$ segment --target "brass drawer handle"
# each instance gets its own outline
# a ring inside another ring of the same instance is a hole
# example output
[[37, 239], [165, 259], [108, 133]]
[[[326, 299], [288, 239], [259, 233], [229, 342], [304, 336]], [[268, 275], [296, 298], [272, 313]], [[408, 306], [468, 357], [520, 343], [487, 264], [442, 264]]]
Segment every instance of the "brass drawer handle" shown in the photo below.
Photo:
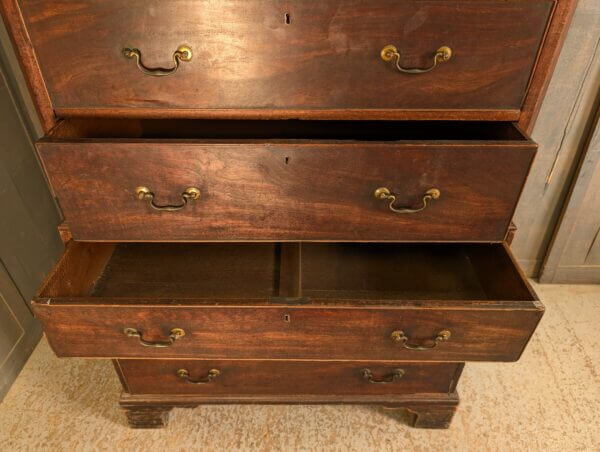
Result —
[[402, 214], [410, 214], [419, 212], [423, 210], [427, 207], [429, 201], [437, 199], [441, 196], [440, 190], [433, 188], [427, 190], [423, 196], [422, 201], [422, 205], [417, 208], [400, 207], [400, 208], [393, 207], [396, 200], [396, 196], [392, 194], [388, 188], [384, 187], [380, 187], [375, 190], [374, 194], [375, 198], [383, 200], [389, 200], [389, 209], [394, 212]]
[[380, 56], [385, 62], [389, 62], [396, 58], [396, 66], [399, 71], [404, 73], [415, 74], [425, 73], [434, 69], [438, 64], [446, 62], [450, 60], [452, 56], [452, 52], [451, 48], [447, 46], [443, 46], [438, 49], [434, 55], [433, 63], [430, 67], [424, 68], [405, 68], [400, 65], [400, 61], [401, 55], [397, 48], [393, 45], [386, 45], [381, 51]]
[[192, 60], [192, 49], [186, 45], [181, 45], [173, 54], [174, 67], [170, 68], [151, 68], [144, 65], [141, 60], [141, 51], [136, 48], [125, 48], [122, 50], [123, 54], [126, 58], [135, 59], [138, 68], [145, 74], [156, 77], [167, 76], [175, 73], [179, 67], [181, 62], [187, 62]]
[[375, 384], [386, 384], [393, 383], [401, 379], [405, 374], [405, 370], [398, 368], [399, 369], [394, 369], [392, 373], [381, 378], [382, 379], [375, 380], [371, 370], [366, 367], [363, 371], [363, 378], [370, 383]]
[[180, 210], [188, 204], [188, 200], [197, 200], [201, 198], [201, 193], [199, 189], [195, 187], [189, 187], [181, 194], [182, 200], [182, 204], [176, 205], [157, 205], [154, 201], [155, 194], [148, 188], [144, 186], [140, 186], [135, 189], [136, 195], [139, 200], [148, 200], [151, 207], [156, 210], [163, 211], [176, 211]]
[[444, 330], [440, 331], [434, 339], [432, 345], [413, 345], [409, 344], [409, 339], [402, 330], [398, 330], [391, 333], [391, 339], [398, 343], [400, 343], [404, 348], [412, 350], [427, 350], [432, 349], [436, 347], [442, 342], [447, 341], [451, 336], [451, 332], [448, 330]]
[[184, 330], [180, 328], [173, 328], [170, 332], [168, 341], [161, 341], [153, 342], [144, 340], [142, 332], [133, 328], [125, 328], [123, 333], [129, 337], [137, 337], [140, 344], [147, 347], [162, 348], [171, 346], [178, 339], [182, 337], [186, 334]]
[[177, 376], [188, 383], [193, 384], [207, 384], [215, 380], [219, 376], [221, 372], [217, 369], [213, 369], [209, 370], [206, 376], [197, 380], [190, 379], [190, 375], [188, 369], [179, 369], [177, 372]]

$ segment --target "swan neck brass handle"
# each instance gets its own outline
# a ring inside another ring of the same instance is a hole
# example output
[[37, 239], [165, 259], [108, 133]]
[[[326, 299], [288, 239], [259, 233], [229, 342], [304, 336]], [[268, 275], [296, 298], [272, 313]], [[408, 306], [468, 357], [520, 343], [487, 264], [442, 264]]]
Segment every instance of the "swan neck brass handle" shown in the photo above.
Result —
[[186, 369], [179, 369], [176, 374], [179, 378], [188, 383], [193, 384], [207, 384], [215, 380], [219, 376], [221, 372], [217, 369], [213, 369], [209, 370], [206, 376], [196, 380], [192, 380], [190, 377], [190, 372]]
[[398, 330], [392, 332], [390, 336], [392, 340], [396, 342], [401, 344], [405, 348], [411, 350], [428, 350], [432, 349], [436, 347], [441, 343], [447, 341], [451, 336], [451, 332], [448, 330], [443, 330], [438, 333], [436, 337], [432, 340], [431, 344], [425, 345], [414, 345], [409, 343], [410, 340], [402, 330]]
[[363, 371], [363, 378], [370, 383], [375, 384], [388, 384], [393, 383], [399, 380], [404, 376], [405, 372], [404, 370], [400, 368], [394, 369], [392, 373], [382, 377], [381, 379], [375, 379], [371, 370], [366, 367]]
[[426, 68], [403, 68], [400, 63], [401, 56], [399, 50], [393, 45], [386, 45], [381, 51], [380, 55], [383, 61], [389, 62], [395, 59], [395, 64], [398, 71], [411, 74], [420, 74], [429, 72], [435, 68], [438, 64], [446, 62], [450, 60], [452, 56], [452, 51], [450, 47], [446, 46], [442, 46], [434, 53], [432, 65]]
[[374, 194], [375, 198], [383, 200], [389, 200], [389, 209], [395, 213], [406, 214], [410, 214], [419, 212], [423, 210], [427, 207], [429, 201], [437, 199], [441, 196], [441, 192], [436, 188], [428, 189], [422, 197], [422, 205], [416, 208], [404, 207], [394, 207], [396, 200], [396, 196], [392, 194], [388, 188], [384, 187], [380, 187], [375, 190]]
[[148, 200], [151, 207], [156, 210], [163, 211], [176, 211], [180, 210], [186, 206], [189, 200], [197, 200], [201, 198], [201, 193], [199, 189], [195, 187], [188, 187], [181, 195], [182, 203], [178, 205], [159, 205], [154, 202], [155, 195], [148, 187], [140, 186], [135, 189], [136, 196], [140, 200]]
[[139, 342], [142, 346], [158, 348], [164, 348], [173, 345], [176, 340], [182, 337], [186, 334], [184, 330], [180, 328], [175, 328], [171, 329], [170, 334], [167, 341], [148, 341], [143, 338], [143, 332], [133, 328], [124, 328], [124, 334], [129, 337], [137, 337], [139, 340]]
[[173, 58], [174, 66], [170, 68], [154, 67], [147, 67], [142, 61], [141, 51], [136, 48], [125, 48], [122, 50], [124, 57], [131, 59], [135, 59], [137, 66], [141, 72], [147, 75], [156, 77], [167, 76], [175, 73], [178, 69], [181, 62], [187, 62], [191, 61], [193, 55], [190, 47], [186, 45], [181, 45], [173, 54]]

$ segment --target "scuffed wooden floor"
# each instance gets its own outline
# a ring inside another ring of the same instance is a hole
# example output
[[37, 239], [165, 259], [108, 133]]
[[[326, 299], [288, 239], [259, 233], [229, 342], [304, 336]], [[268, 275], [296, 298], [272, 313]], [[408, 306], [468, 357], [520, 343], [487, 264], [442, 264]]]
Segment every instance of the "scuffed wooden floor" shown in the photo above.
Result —
[[173, 410], [170, 426], [164, 430], [139, 431], [129, 429], [117, 404], [120, 386], [110, 362], [78, 359], [57, 359], [43, 339], [0, 407], [0, 450], [93, 450], [164, 451], [191, 450], [214, 451], [248, 450], [271, 451], [381, 451], [402, 450], [417, 451], [454, 450], [485, 451], [507, 450], [532, 451], [600, 451], [600, 286], [536, 285], [537, 289], [547, 308], [545, 317], [519, 363], [468, 364], [459, 387], [462, 403], [450, 429], [446, 431], [415, 430], [401, 423], [390, 413], [374, 407], [348, 406], [214, 406]]

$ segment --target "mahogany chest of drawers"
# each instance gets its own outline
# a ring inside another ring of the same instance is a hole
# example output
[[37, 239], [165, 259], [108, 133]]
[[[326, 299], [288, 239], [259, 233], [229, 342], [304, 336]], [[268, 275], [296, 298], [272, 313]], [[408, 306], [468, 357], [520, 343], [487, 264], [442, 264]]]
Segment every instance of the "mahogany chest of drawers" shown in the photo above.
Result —
[[120, 402], [132, 427], [163, 427], [172, 407], [216, 403], [366, 403], [410, 410], [416, 427], [447, 428], [458, 403], [456, 388], [465, 361], [511, 361], [518, 360], [544, 311], [510, 252], [511, 218], [537, 148], [529, 135], [576, 1], [572, 0], [332, 0], [314, 1], [252, 0], [129, 0], [0, 0], [3, 17], [12, 37], [46, 134], [37, 144], [40, 160], [66, 220], [61, 230], [66, 251], [33, 300], [33, 307], [57, 356], [112, 359], [124, 389]]

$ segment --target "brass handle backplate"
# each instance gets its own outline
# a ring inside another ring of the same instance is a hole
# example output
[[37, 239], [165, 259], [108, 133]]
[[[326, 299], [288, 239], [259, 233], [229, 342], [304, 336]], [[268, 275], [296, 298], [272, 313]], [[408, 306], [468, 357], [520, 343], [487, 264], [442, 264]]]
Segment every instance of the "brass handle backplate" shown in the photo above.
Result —
[[422, 198], [422, 205], [416, 208], [402, 207], [394, 207], [396, 200], [396, 196], [392, 194], [388, 188], [384, 187], [380, 187], [375, 190], [374, 193], [375, 198], [383, 200], [389, 200], [389, 209], [395, 213], [406, 214], [410, 214], [419, 212], [423, 210], [427, 207], [429, 201], [437, 199], [441, 196], [441, 192], [436, 188], [432, 188], [426, 191]]
[[221, 372], [217, 369], [213, 369], [209, 370], [206, 376], [202, 378], [193, 381], [190, 377], [190, 372], [186, 369], [179, 369], [177, 372], [177, 376], [188, 383], [193, 384], [206, 384], [211, 382], [215, 380], [219, 376]]
[[404, 370], [400, 368], [394, 369], [392, 373], [383, 377], [380, 379], [375, 379], [371, 370], [366, 367], [363, 371], [363, 378], [370, 383], [375, 384], [386, 384], [393, 383], [399, 380], [404, 376], [405, 372]]
[[173, 54], [173, 58], [174, 66], [170, 68], [163, 68], [159, 67], [153, 68], [145, 66], [141, 60], [141, 51], [136, 48], [125, 48], [122, 50], [123, 54], [126, 58], [135, 59], [137, 66], [141, 72], [147, 75], [158, 77], [171, 75], [177, 71], [180, 65], [180, 62], [186, 62], [191, 61], [193, 55], [190, 47], [186, 45], [181, 45]]
[[131, 328], [125, 328], [123, 333], [129, 337], [137, 337], [141, 345], [148, 347], [161, 348], [168, 347], [174, 344], [176, 340], [182, 337], [186, 334], [184, 330], [180, 328], [175, 328], [171, 329], [169, 337], [167, 341], [148, 341], [143, 338], [143, 333], [137, 329]]
[[151, 207], [156, 210], [165, 211], [176, 211], [180, 210], [188, 204], [188, 200], [197, 200], [201, 198], [201, 193], [199, 189], [195, 187], [188, 187], [181, 195], [182, 203], [178, 205], [159, 205], [154, 202], [154, 194], [148, 187], [140, 186], [135, 189], [136, 196], [140, 200], [148, 200]]
[[451, 332], [448, 330], [441, 330], [433, 340], [431, 344], [427, 345], [414, 345], [409, 343], [410, 340], [402, 330], [398, 330], [392, 332], [390, 336], [392, 340], [396, 342], [401, 344], [404, 348], [412, 350], [427, 350], [432, 349], [436, 347], [441, 343], [447, 341], [451, 336]]
[[434, 55], [432, 65], [426, 68], [403, 68], [400, 63], [401, 56], [399, 50], [393, 45], [386, 45], [381, 51], [380, 55], [383, 61], [389, 62], [395, 59], [395, 65], [400, 72], [414, 74], [426, 73], [434, 69], [438, 64], [446, 62], [450, 60], [452, 56], [452, 52], [451, 48], [447, 46], [443, 46], [438, 49]]

